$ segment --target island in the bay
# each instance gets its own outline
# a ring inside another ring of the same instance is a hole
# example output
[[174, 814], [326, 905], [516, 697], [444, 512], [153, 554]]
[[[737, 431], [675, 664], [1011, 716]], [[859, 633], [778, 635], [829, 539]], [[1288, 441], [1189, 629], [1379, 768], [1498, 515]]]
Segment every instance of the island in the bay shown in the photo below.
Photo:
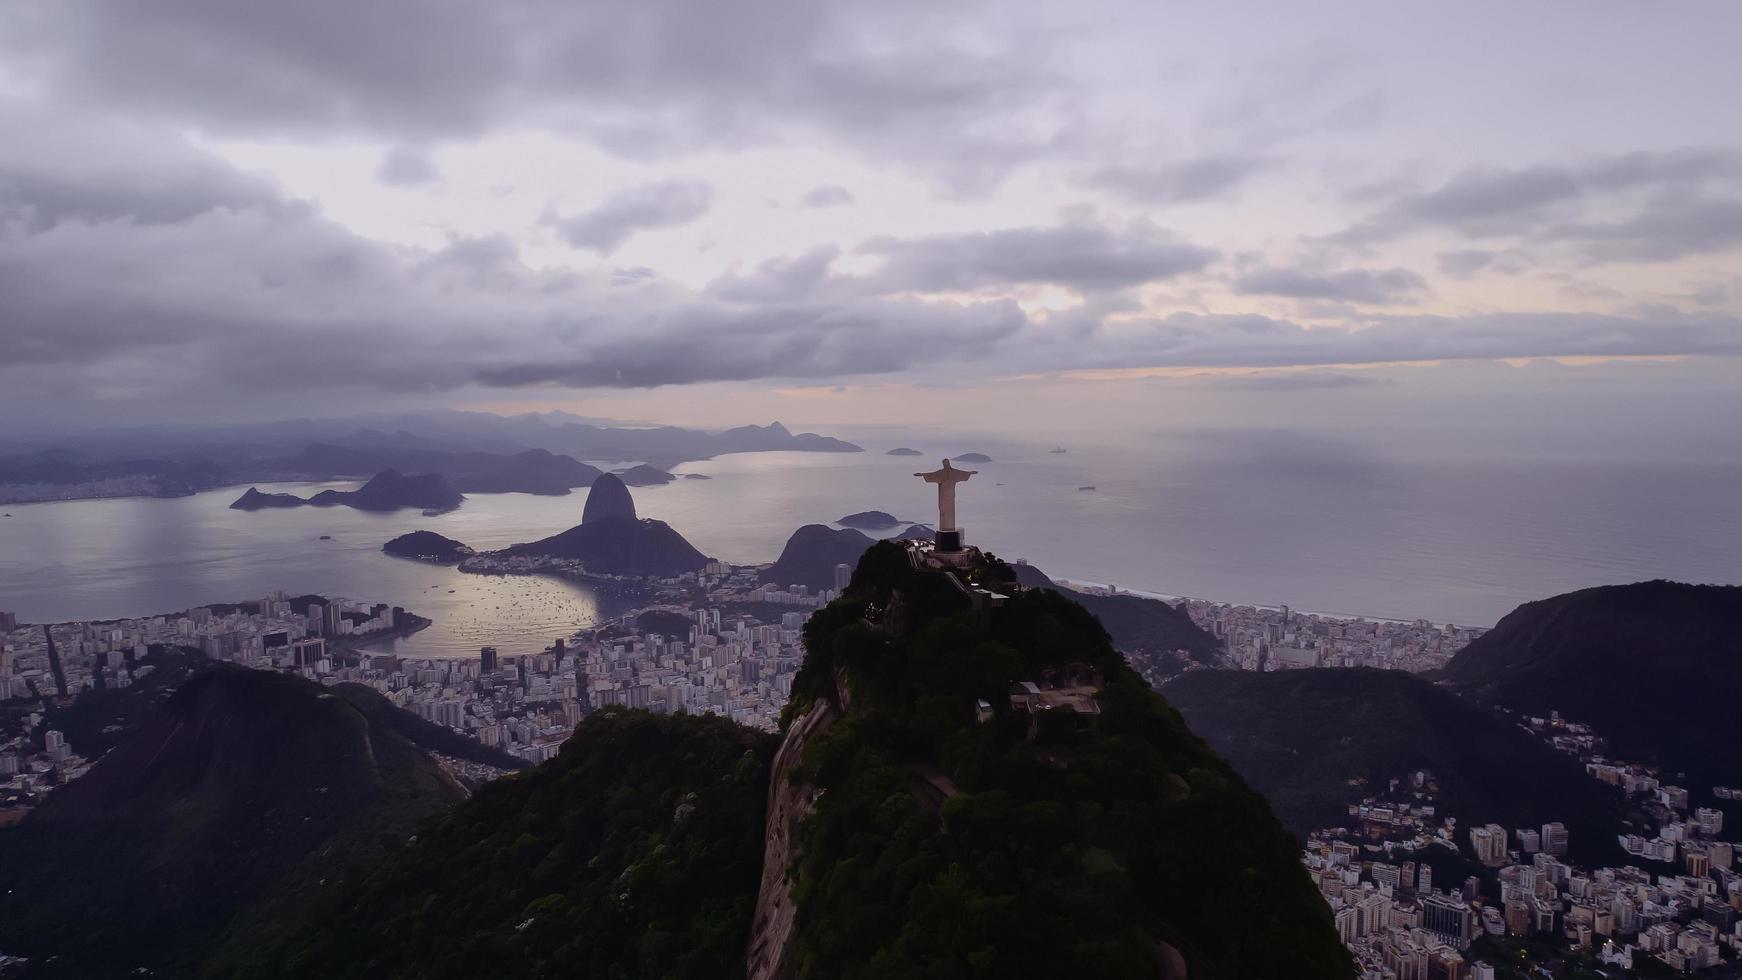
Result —
[[250, 511], [271, 508], [342, 505], [365, 511], [386, 512], [409, 508], [438, 513], [457, 508], [465, 498], [439, 473], [408, 475], [389, 469], [379, 473], [355, 491], [324, 490], [307, 499], [286, 493], [263, 493], [253, 486], [230, 505], [231, 509]]
[[985, 454], [977, 452], [969, 452], [950, 457], [954, 462], [977, 463], [989, 463], [993, 461], [991, 457]]
[[454, 564], [474, 555], [476, 551], [461, 542], [428, 530], [416, 530], [390, 540], [382, 546], [383, 552], [399, 557], [432, 562], [438, 564]]
[[666, 471], [647, 464], [640, 464], [614, 473], [627, 485], [641, 487], [662, 485], [675, 481], [677, 477]]
[[97, 433], [58, 441], [35, 441], [0, 432], [0, 504], [132, 496], [177, 497], [228, 486], [360, 478], [389, 468], [404, 473], [441, 473], [459, 493], [519, 492], [559, 496], [589, 485], [601, 470], [582, 459], [639, 461], [660, 470], [725, 454], [779, 451], [849, 453], [864, 451], [853, 443], [809, 432], [792, 432], [778, 422], [708, 432], [667, 426], [635, 427], [601, 426], [561, 412], [504, 417], [487, 413], [440, 412], [381, 418], [301, 420], [188, 429], [156, 428]]
[[917, 456], [922, 455], [921, 451], [908, 447], [898, 447], [887, 451], [886, 455], [893, 456]]
[[523, 573], [546, 572], [576, 576], [670, 576], [696, 572], [711, 561], [664, 521], [638, 518], [632, 497], [623, 480], [613, 473], [600, 476], [591, 487], [580, 524], [549, 537], [478, 556], [462, 564], [462, 571], [494, 573], [507, 572]]

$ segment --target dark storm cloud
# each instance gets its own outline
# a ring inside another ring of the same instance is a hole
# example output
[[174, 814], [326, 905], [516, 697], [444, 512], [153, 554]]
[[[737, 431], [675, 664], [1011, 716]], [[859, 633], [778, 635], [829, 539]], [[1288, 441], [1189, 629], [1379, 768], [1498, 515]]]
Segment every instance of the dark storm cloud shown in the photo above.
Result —
[[1226, 155], [1213, 155], [1180, 161], [1170, 161], [1144, 166], [1110, 166], [1091, 173], [1083, 182], [1088, 186], [1108, 191], [1133, 201], [1155, 204], [1172, 204], [1194, 202], [1224, 196], [1270, 163], [1266, 158]]
[[1393, 304], [1409, 300], [1428, 289], [1425, 280], [1415, 272], [1400, 268], [1380, 270], [1353, 269], [1333, 272], [1319, 272], [1300, 269], [1265, 267], [1243, 273], [1234, 279], [1231, 290], [1238, 295], [1266, 295], [1300, 299], [1369, 304]]
[[1033, 227], [905, 239], [887, 237], [870, 240], [859, 251], [882, 257], [886, 264], [872, 279], [883, 291], [965, 291], [1024, 284], [1061, 286], [1085, 293], [1125, 288], [1202, 270], [1218, 257], [1216, 252], [1178, 240], [1158, 230], [1141, 226], [1120, 231], [1096, 225], [1076, 224], [1053, 228]]
[[428, 152], [408, 145], [399, 145], [388, 150], [376, 172], [377, 179], [389, 185], [411, 187], [426, 185], [439, 179], [440, 174]]
[[574, 216], [548, 215], [546, 219], [571, 245], [609, 254], [639, 230], [680, 226], [691, 222], [705, 214], [712, 204], [713, 190], [708, 184], [695, 180], [672, 179], [633, 187], [612, 195], [595, 208]]
[[[1436, 189], [1397, 192], [1371, 216], [1332, 237], [1346, 244], [1370, 244], [1427, 229], [1449, 229], [1470, 238], [1535, 237], [1546, 241], [1583, 240], [1592, 243], [1589, 254], [1595, 258], [1666, 259], [1696, 252], [1727, 248], [1736, 243], [1733, 212], [1742, 202], [1742, 152], [1728, 149], [1689, 149], [1654, 153], [1642, 152], [1602, 158], [1575, 165], [1543, 165], [1519, 169], [1486, 167], [1467, 170]], [[1586, 214], [1600, 207], [1629, 209], [1633, 217], [1623, 221], [1595, 221]], [[1599, 243], [1606, 239], [1616, 244], [1606, 249]], [[1633, 198], [1645, 194], [1643, 205]]]
[[883, 301], [848, 306], [810, 305], [759, 308], [745, 313], [705, 307], [660, 311], [641, 318], [628, 335], [598, 343], [578, 342], [576, 353], [548, 359], [509, 359], [477, 370], [475, 381], [501, 387], [546, 384], [573, 387], [646, 387], [706, 380], [749, 380], [773, 377], [820, 378], [895, 372], [914, 366], [921, 353], [940, 363], [993, 355], [998, 344], [1025, 328], [1027, 320], [1013, 302], [1001, 300], [966, 306]]
[[[78, 175], [75, 194], [54, 186], [58, 221], [40, 222], [39, 184], [11, 183], [0, 231], [0, 323], [5, 324], [6, 356], [0, 363], [0, 401], [39, 399], [54, 392], [197, 388], [208, 399], [253, 398], [262, 393], [356, 388], [437, 392], [477, 383], [639, 386], [772, 377], [805, 379], [902, 370], [922, 357], [947, 362], [990, 356], [998, 343], [1027, 327], [1027, 318], [1007, 299], [968, 304], [907, 301], [864, 295], [810, 303], [792, 301], [806, 281], [827, 276], [828, 250], [759, 273], [781, 288], [697, 295], [641, 271], [627, 277], [531, 269], [507, 237], [456, 238], [434, 251], [372, 243], [260, 184], [249, 198], [183, 193], [223, 164], [190, 149], [163, 166], [162, 200], [154, 200], [125, 173], [101, 171]], [[123, 208], [64, 203], [115, 200], [126, 190], [145, 197]]]
[[807, 192], [799, 199], [798, 206], [802, 208], [828, 208], [846, 205], [855, 201], [853, 196], [847, 189], [834, 185], [820, 185]]
[[[181, 0], [146, 5], [125, 0], [22, 0], [0, 7], [0, 57], [26, 70], [66, 106], [100, 107], [246, 137], [349, 136], [411, 141], [470, 138], [507, 125], [547, 126], [581, 135], [617, 153], [642, 156], [702, 145], [765, 139], [792, 125], [821, 129], [880, 155], [940, 160], [960, 171], [944, 177], [966, 184], [1022, 157], [1007, 144], [1015, 129], [995, 125], [1000, 114], [1030, 106], [1063, 83], [1042, 78], [1043, 54], [1016, 41], [997, 47], [956, 41], [957, 14], [920, 3], [853, 4], [836, 0], [746, 0], [738, 3], [521, 0], [488, 3], [318, 0], [289, 3]], [[1022, 139], [1029, 147], [1046, 142], [1042, 133]]]

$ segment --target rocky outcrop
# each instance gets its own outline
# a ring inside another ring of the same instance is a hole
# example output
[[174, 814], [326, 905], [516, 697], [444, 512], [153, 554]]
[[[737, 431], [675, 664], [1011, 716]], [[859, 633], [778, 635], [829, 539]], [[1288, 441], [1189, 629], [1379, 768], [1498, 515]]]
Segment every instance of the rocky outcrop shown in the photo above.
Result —
[[230, 509], [249, 511], [273, 508], [292, 508], [304, 505], [306, 501], [299, 497], [286, 493], [263, 493], [256, 487], [250, 487], [245, 493], [230, 505]]
[[427, 530], [417, 530], [395, 538], [384, 544], [382, 550], [386, 553], [399, 557], [445, 564], [459, 562], [474, 554], [474, 550], [458, 541]]
[[589, 524], [612, 517], [625, 518], [632, 521], [637, 518], [634, 502], [622, 478], [615, 474], [605, 473], [598, 477], [591, 486], [583, 512], [582, 524]]
[[826, 698], [816, 703], [809, 712], [789, 730], [773, 760], [768, 798], [763, 874], [754, 916], [750, 943], [746, 955], [747, 980], [783, 980], [791, 976], [788, 954], [796, 913], [788, 871], [794, 860], [793, 836], [799, 821], [810, 811], [816, 799], [816, 788], [793, 780], [792, 771], [802, 758], [805, 742], [826, 732], [840, 714]]
[[835, 674], [836, 697], [842, 708], [828, 698], [820, 698], [804, 716], [789, 728], [771, 764], [767, 812], [763, 872], [746, 959], [746, 980], [786, 980], [793, 975], [788, 955], [797, 910], [791, 894], [790, 869], [796, 856], [793, 839], [800, 820], [813, 809], [818, 791], [811, 785], [793, 780], [792, 770], [801, 762], [807, 742], [822, 736], [852, 703], [843, 674]]

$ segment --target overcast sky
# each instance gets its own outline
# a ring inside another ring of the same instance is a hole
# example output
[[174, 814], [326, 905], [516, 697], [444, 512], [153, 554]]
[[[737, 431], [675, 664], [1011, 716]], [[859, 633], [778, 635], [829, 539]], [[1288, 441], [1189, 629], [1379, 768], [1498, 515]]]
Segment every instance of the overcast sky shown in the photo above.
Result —
[[[1470, 377], [1497, 391], [1566, 390], [1596, 406], [1613, 390], [1642, 391], [1642, 410], [1727, 411], [1742, 348], [1742, 3], [1627, 2], [923, 3], [373, 0], [11, 0], [0, 7], [0, 418], [99, 421], [324, 415], [380, 406], [547, 408], [705, 424], [772, 418], [898, 421], [953, 410], [980, 427], [987, 398], [938, 395], [965, 389], [1138, 411], [1161, 383], [1295, 406], [1380, 388], [1399, 404], [1422, 378]], [[1516, 368], [1526, 358], [1561, 358], [1551, 375]]]

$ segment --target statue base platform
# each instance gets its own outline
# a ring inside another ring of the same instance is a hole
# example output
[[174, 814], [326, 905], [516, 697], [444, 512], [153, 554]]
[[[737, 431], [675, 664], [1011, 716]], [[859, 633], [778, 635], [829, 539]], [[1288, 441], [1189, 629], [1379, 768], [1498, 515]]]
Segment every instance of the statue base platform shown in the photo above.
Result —
[[960, 528], [953, 530], [937, 532], [935, 539], [935, 551], [941, 553], [951, 553], [963, 550], [963, 532]]

